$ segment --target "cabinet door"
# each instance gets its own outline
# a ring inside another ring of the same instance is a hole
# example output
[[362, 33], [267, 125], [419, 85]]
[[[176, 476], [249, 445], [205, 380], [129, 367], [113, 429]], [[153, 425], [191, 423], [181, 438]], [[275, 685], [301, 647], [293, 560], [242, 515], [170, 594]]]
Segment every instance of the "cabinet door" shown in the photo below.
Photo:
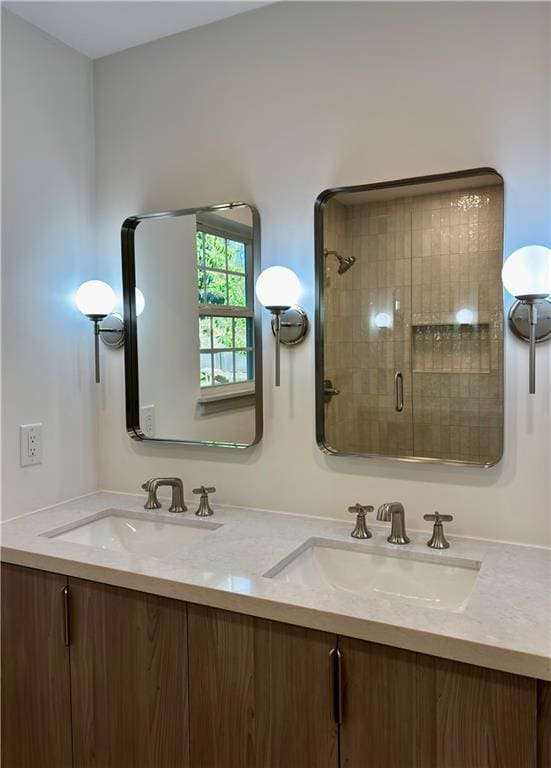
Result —
[[538, 681], [538, 768], [549, 768], [551, 765], [551, 682], [542, 681]]
[[339, 642], [343, 658], [344, 708], [341, 736], [342, 765], [351, 768], [382, 766], [386, 768], [533, 768], [536, 764], [536, 681], [522, 677], [343, 637]]
[[[416, 655], [407, 651], [346, 638], [339, 638], [339, 646], [342, 656], [343, 698], [343, 715], [341, 727], [341, 765], [345, 768], [415, 768], [418, 764], [416, 760]], [[428, 764], [419, 763], [419, 768], [429, 768]]]
[[187, 674], [187, 630], [186, 605], [180, 602], [132, 591], [80, 580], [70, 579], [71, 644], [71, 680], [73, 715], [73, 735], [75, 766], [81, 768], [185, 768], [189, 765]]
[[329, 653], [335, 643], [336, 636], [195, 605], [189, 605], [190, 703], [191, 766], [198, 768], [337, 768], [337, 737], [331, 709], [330, 666]]
[[326, 633], [264, 620], [255, 620], [255, 681], [257, 748], [256, 768], [334, 768], [337, 764], [337, 729], [332, 713], [330, 652], [335, 645], [336, 637]]
[[418, 655], [418, 693], [420, 724], [419, 755], [424, 757], [423, 768], [455, 768], [459, 766], [466, 768], [533, 768], [536, 764], [537, 680], [443, 659]]
[[72, 765], [69, 649], [65, 642], [64, 589], [68, 581], [62, 576], [6, 564], [1, 565], [1, 607], [2, 611], [1, 634], [2, 718], [2, 767], [10, 768], [68, 768]]

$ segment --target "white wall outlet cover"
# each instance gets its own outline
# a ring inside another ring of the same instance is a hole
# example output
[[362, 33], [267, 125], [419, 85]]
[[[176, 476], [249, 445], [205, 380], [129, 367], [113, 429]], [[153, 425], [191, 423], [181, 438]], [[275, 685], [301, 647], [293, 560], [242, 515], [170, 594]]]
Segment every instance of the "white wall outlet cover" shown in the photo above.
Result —
[[20, 463], [22, 467], [40, 464], [42, 463], [42, 423], [35, 423], [20, 426]]
[[140, 427], [146, 437], [151, 438], [155, 436], [155, 405], [146, 405], [140, 407]]

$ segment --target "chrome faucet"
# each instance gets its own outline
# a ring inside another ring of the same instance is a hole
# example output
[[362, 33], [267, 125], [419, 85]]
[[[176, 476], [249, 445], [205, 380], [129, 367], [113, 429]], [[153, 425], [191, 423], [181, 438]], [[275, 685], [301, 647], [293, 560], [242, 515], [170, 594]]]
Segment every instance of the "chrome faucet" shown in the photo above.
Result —
[[146, 509], [157, 509], [161, 508], [161, 504], [158, 500], [157, 495], [157, 491], [159, 487], [167, 486], [172, 488], [172, 498], [169, 512], [178, 513], [185, 512], [187, 508], [184, 502], [184, 493], [182, 480], [178, 478], [161, 478], [152, 478], [141, 485], [142, 489], [148, 491], [148, 497], [144, 507]]
[[387, 539], [388, 542], [395, 544], [407, 544], [411, 541], [406, 534], [405, 521], [405, 510], [403, 505], [399, 502], [391, 502], [381, 505], [378, 509], [377, 516], [377, 520], [386, 522], [391, 521], [391, 532]]

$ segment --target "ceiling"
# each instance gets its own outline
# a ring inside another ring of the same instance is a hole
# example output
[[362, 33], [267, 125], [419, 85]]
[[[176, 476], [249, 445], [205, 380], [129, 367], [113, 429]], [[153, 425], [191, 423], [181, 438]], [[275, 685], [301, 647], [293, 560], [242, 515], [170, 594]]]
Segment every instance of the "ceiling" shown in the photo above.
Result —
[[270, 3], [250, 0], [189, 1], [185, 0], [99, 1], [82, 0], [48, 1], [26, 1], [2, 2], [7, 9], [78, 51], [93, 59], [108, 55], [141, 44], [251, 10]]

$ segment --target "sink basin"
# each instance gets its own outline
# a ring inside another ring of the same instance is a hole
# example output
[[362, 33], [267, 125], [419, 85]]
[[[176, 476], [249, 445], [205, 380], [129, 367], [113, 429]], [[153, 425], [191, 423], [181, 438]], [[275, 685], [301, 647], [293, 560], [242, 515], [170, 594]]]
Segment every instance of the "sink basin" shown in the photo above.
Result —
[[161, 520], [153, 513], [130, 513], [119, 510], [107, 510], [70, 525], [42, 534], [47, 537], [107, 550], [164, 558], [177, 555], [181, 552], [182, 548], [195, 544], [212, 534], [221, 525], [201, 520], [176, 519], [173, 521]]
[[450, 557], [401, 552], [389, 553], [387, 549], [373, 547], [363, 550], [354, 545], [322, 539], [311, 539], [267, 572], [266, 577], [326, 589], [405, 600], [423, 607], [448, 610], [458, 612], [464, 609], [474, 586], [480, 567], [480, 562]]

